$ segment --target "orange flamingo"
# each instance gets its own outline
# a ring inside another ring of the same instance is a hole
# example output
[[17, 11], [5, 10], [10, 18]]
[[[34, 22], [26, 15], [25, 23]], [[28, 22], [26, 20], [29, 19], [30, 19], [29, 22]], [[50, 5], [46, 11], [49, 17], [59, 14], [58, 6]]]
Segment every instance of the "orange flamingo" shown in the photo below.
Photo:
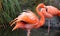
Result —
[[[50, 18], [50, 19], [55, 16], [60, 16], [60, 10], [53, 6], [47, 6], [43, 3], [40, 4], [36, 7], [39, 8], [36, 10], [40, 11], [38, 10], [39, 9], [42, 9], [40, 10], [44, 9], [44, 12], [42, 12], [45, 18]], [[49, 36], [50, 26], [50, 22], [48, 25], [48, 34]]]
[[32, 11], [28, 10], [25, 12], [21, 13], [21, 15], [20, 15], [16, 18], [10, 22], [10, 24], [11, 26], [16, 23], [16, 25], [12, 30], [12, 31], [19, 28], [26, 29], [28, 31], [27, 36], [30, 36], [30, 33], [31, 29], [36, 28], [38, 28], [44, 25], [45, 21], [45, 19], [42, 13], [40, 13], [45, 11], [44, 10], [40, 12], [40, 11], [37, 11], [38, 8], [36, 6], [36, 10], [38, 14], [41, 18], [39, 20], [38, 18]]

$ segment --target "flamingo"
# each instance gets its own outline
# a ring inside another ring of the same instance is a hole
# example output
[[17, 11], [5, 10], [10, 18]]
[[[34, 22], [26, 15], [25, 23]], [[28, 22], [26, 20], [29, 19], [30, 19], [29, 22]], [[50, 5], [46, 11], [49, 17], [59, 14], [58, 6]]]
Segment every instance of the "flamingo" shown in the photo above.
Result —
[[[60, 16], [60, 10], [57, 8], [53, 6], [47, 6], [43, 3], [39, 3], [41, 4], [38, 4], [37, 8], [39, 8], [36, 10], [40, 11], [38, 9], [42, 9], [40, 10], [44, 9], [44, 12], [42, 12], [44, 16], [44, 18], [49, 18], [50, 19], [54, 17], [55, 16]], [[50, 27], [50, 23], [49, 21], [48, 28], [48, 34], [49, 36]]]
[[45, 12], [41, 12], [44, 14], [45, 18], [52, 18], [54, 16], [60, 16], [60, 10], [57, 8], [53, 6], [47, 6], [43, 3], [39, 3], [41, 4], [38, 4], [38, 9], [45, 9]]
[[45, 21], [45, 19], [42, 13], [40, 13], [45, 11], [43, 9], [41, 12], [37, 10], [38, 8], [36, 6], [36, 10], [37, 14], [41, 17], [40, 18], [39, 20], [38, 18], [31, 10], [27, 10], [26, 12], [21, 13], [21, 15], [20, 15], [9, 23], [11, 27], [13, 24], [16, 24], [14, 28], [13, 27], [12, 31], [18, 29], [19, 28], [28, 30], [27, 31], [27, 36], [30, 36], [30, 33], [31, 29], [35, 28], [36, 29], [44, 25]]

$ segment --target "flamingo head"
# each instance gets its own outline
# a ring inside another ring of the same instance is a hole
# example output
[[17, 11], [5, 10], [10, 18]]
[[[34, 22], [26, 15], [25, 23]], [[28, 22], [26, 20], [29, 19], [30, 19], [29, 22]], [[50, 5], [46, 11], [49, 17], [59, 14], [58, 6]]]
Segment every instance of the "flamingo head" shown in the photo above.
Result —
[[45, 6], [45, 4], [43, 3], [41, 3], [39, 4], [38, 5], [39, 8], [44, 8]]
[[41, 9], [46, 7], [44, 3], [42, 3], [38, 4], [38, 6], [36, 7], [36, 11], [39, 13], [41, 10]]

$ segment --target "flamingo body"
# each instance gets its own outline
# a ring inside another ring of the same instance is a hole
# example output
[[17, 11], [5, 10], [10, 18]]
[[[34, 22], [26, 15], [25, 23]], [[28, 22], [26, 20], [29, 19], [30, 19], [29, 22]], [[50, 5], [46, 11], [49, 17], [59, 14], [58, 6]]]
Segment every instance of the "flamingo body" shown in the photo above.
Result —
[[[38, 5], [38, 8], [39, 9], [39, 8], [44, 9], [45, 12], [41, 12], [44, 14], [45, 18], [52, 18], [54, 16], [60, 16], [60, 10], [53, 6], [46, 6], [46, 5], [42, 3]], [[44, 6], [43, 7], [43, 5], [44, 5]], [[38, 11], [39, 11], [39, 10], [38, 10]]]
[[[39, 12], [39, 16], [41, 16], [41, 18], [39, 20], [38, 17], [33, 13], [31, 13], [33, 12], [29, 10], [26, 12], [21, 13], [21, 15], [20, 15], [12, 21], [13, 23], [10, 22], [11, 26], [15, 23], [16, 23], [16, 26], [12, 29], [14, 30], [20, 28], [32, 29], [33, 28], [38, 28], [44, 25], [45, 20], [43, 14]], [[24, 24], [24, 22], [25, 22], [25, 23]]]

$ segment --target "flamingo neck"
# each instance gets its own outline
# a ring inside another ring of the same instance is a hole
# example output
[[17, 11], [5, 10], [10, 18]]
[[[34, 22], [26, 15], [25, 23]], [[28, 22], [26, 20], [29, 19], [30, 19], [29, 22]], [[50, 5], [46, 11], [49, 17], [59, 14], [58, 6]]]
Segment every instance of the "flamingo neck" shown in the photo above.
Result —
[[39, 24], [37, 27], [37, 28], [43, 26], [45, 22], [45, 18], [42, 12], [39, 11], [38, 6], [36, 9], [37, 14], [40, 16], [40, 20], [38, 24]]

